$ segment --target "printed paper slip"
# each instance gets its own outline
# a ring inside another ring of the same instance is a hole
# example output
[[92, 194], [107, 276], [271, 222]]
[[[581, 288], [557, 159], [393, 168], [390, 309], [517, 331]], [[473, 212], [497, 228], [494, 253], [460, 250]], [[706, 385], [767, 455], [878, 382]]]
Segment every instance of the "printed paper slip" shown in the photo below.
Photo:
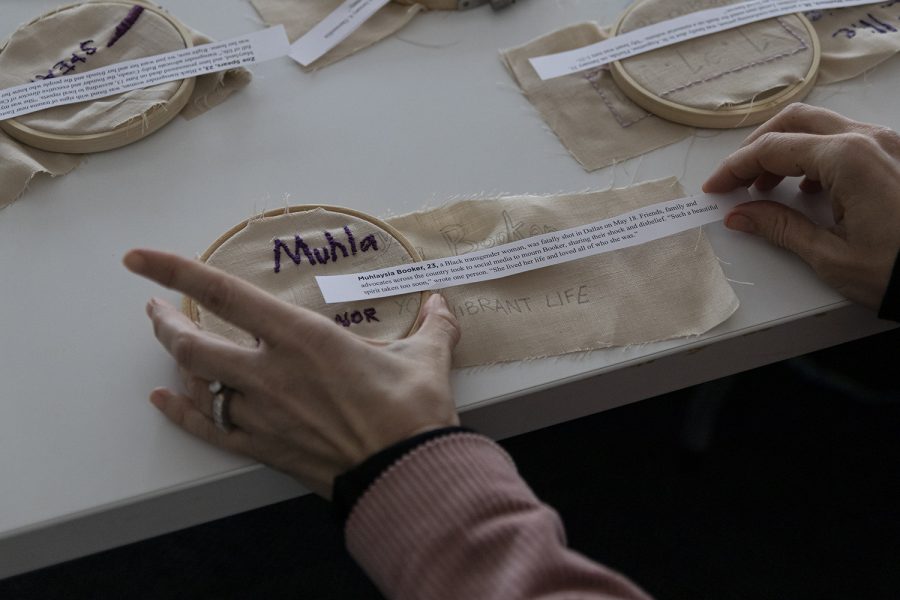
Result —
[[569, 51], [528, 59], [542, 81], [598, 67], [613, 61], [620, 60], [698, 37], [738, 27], [755, 22], [789, 14], [813, 10], [823, 10], [877, 3], [870, 0], [752, 0], [745, 2], [699, 11], [628, 32], [598, 43]]
[[391, 0], [346, 0], [323, 20], [293, 43], [290, 50], [290, 57], [304, 66], [308, 66], [348, 37], [379, 10]]
[[263, 62], [287, 55], [289, 44], [283, 25], [227, 40], [115, 64], [83, 73], [51, 78], [0, 90], [0, 120], [5, 120], [52, 107], [92, 100], [168, 82]]
[[720, 220], [734, 207], [751, 199], [748, 191], [743, 188], [727, 194], [703, 194], [657, 203], [611, 218], [580, 226], [527, 238], [476, 252], [360, 273], [315, 277], [326, 303], [346, 302], [372, 298], [379, 298], [492, 280], [641, 244]]

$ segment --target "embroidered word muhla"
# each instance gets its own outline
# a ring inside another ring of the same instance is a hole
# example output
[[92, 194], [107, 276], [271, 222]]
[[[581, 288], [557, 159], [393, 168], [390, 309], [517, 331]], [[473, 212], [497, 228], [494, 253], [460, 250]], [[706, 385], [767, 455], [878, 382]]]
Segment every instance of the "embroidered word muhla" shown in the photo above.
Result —
[[346, 237], [346, 244], [338, 241], [334, 237], [329, 231], [325, 231], [324, 235], [328, 245], [321, 248], [310, 248], [299, 235], [294, 235], [294, 248], [293, 253], [287, 243], [278, 238], [274, 239], [274, 272], [279, 273], [281, 269], [281, 259], [282, 251], [297, 265], [301, 264], [305, 258], [311, 266], [322, 265], [337, 261], [340, 255], [346, 257], [371, 250], [378, 251], [378, 245], [374, 234], [370, 234], [361, 239], [358, 248], [354, 235], [348, 226], [344, 226], [343, 231]]

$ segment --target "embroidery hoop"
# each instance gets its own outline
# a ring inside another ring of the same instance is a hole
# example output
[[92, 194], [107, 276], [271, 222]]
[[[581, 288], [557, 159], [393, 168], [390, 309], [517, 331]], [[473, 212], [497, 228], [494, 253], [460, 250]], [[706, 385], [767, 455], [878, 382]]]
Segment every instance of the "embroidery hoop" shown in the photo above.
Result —
[[[261, 218], [274, 217], [319, 209], [335, 213], [351, 216], [369, 223], [381, 229], [393, 237], [409, 254], [412, 262], [422, 261], [420, 254], [404, 235], [398, 230], [381, 219], [353, 209], [338, 206], [321, 204], [312, 205], [297, 205], [267, 211], [258, 216], [247, 219], [237, 224], [221, 235], [200, 255], [199, 260], [205, 264], [213, 253], [221, 246], [235, 235], [241, 231], [251, 222]], [[418, 293], [419, 301], [419, 309], [410, 328], [402, 337], [408, 337], [418, 329], [421, 323], [424, 303], [430, 292], [424, 291]], [[185, 295], [182, 300], [182, 312], [188, 316], [193, 322], [199, 323], [199, 314], [197, 302]], [[376, 343], [384, 343], [384, 340], [370, 340]]]
[[[65, 135], [43, 131], [20, 123], [14, 118], [0, 122], [0, 129], [18, 141], [42, 150], [75, 154], [84, 154], [109, 150], [130, 144], [150, 135], [174, 119], [188, 103], [195, 86], [195, 78], [189, 78], [182, 81], [165, 106], [156, 106], [108, 131], [98, 133]], [[139, 6], [161, 18], [173, 27], [183, 39], [185, 48], [194, 47], [192, 36], [184, 25], [157, 7], [141, 0], [105, 0], [101, 2], [78, 3], [66, 5], [45, 13], [19, 28], [0, 47], [1, 54], [14, 34], [22, 29], [30, 26], [47, 17], [88, 4], [92, 5]]]
[[[809, 69], [802, 80], [760, 100], [716, 110], [703, 109], [667, 100], [637, 82], [628, 72], [624, 64], [629, 60], [610, 62], [610, 72], [616, 84], [629, 99], [652, 114], [674, 122], [696, 127], [721, 129], [734, 128], [758, 124], [772, 117], [790, 103], [802, 100], [812, 89], [817, 79], [821, 57], [821, 46], [816, 32], [811, 22], [800, 13], [795, 13], [811, 40], [812, 60]], [[639, 1], [632, 4], [622, 15], [616, 24], [613, 35], [619, 35], [626, 19], [630, 13], [644, 3]]]

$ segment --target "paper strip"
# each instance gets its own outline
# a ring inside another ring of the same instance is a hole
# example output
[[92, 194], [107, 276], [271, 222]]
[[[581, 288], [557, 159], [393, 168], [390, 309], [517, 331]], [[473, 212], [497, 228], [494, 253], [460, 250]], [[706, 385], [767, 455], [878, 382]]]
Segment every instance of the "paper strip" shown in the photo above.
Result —
[[528, 59], [541, 79], [545, 80], [598, 67], [605, 64], [706, 35], [738, 27], [755, 22], [788, 14], [819, 9], [829, 9], [877, 3], [870, 0], [751, 0], [745, 2], [694, 12], [625, 33], [591, 45], [564, 52]]
[[168, 82], [263, 62], [286, 55], [290, 47], [283, 25], [227, 40], [118, 63], [87, 72], [46, 79], [0, 90], [0, 121], [52, 107], [87, 101]]
[[346, 0], [323, 20], [291, 45], [290, 57], [304, 66], [308, 66], [323, 55], [348, 37], [379, 10], [391, 0]]
[[732, 208], [751, 199], [747, 190], [743, 188], [727, 194], [703, 194], [657, 203], [611, 218], [584, 225], [531, 237], [471, 253], [359, 273], [315, 277], [326, 303], [346, 302], [372, 298], [379, 298], [487, 281], [638, 245], [723, 219]]

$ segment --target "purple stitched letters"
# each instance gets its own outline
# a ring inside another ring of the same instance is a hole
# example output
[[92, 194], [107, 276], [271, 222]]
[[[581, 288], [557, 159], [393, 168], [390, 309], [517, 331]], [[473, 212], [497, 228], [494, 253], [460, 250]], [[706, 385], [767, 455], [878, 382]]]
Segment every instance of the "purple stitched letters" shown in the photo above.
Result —
[[328, 230], [323, 233], [328, 245], [321, 248], [310, 248], [300, 235], [294, 235], [294, 248], [292, 252], [287, 243], [277, 238], [273, 241], [274, 265], [274, 272], [278, 274], [281, 270], [282, 251], [297, 265], [301, 264], [304, 258], [309, 262], [310, 266], [323, 265], [329, 262], [336, 262], [340, 256], [346, 257], [354, 256], [359, 252], [367, 252], [371, 250], [378, 251], [378, 244], [374, 234], [370, 234], [361, 239], [358, 249], [356, 239], [348, 226], [344, 226], [343, 231], [346, 237], [346, 244], [338, 241]]
[[113, 35], [107, 44], [108, 48], [113, 46], [120, 39], [132, 28], [144, 10], [142, 6], [135, 5], [130, 10], [126, 16], [116, 27]]
[[33, 78], [34, 81], [46, 79], [50, 79], [67, 74], [75, 70], [76, 63], [87, 63], [86, 55], [93, 55], [98, 50], [93, 44], [93, 40], [87, 40], [79, 43], [79, 50], [85, 54], [80, 54], [76, 51], [71, 53], [71, 58], [60, 60], [49, 69], [46, 74], [38, 75]]
[[[71, 58], [66, 58], [59, 61], [44, 74], [35, 76], [34, 81], [53, 78], [65, 75], [76, 70], [76, 63], [88, 63], [86, 56], [92, 55], [97, 52], [97, 47], [93, 45], [95, 40], [87, 40], [80, 43], [79, 48], [81, 54], [77, 51], [71, 53]], [[142, 6], [134, 5], [128, 13], [117, 26], [106, 47], [111, 47], [123, 37], [134, 25], [144, 10]]]
[[[890, 34], [900, 32], [897, 26], [890, 22], [895, 16], [900, 21], [900, 14], [897, 14], [897, 6], [900, 5], [900, 0], [893, 0], [872, 6], [872, 10], [866, 13], [866, 17], [850, 23], [835, 29], [831, 35], [832, 38], [841, 37], [848, 39], [853, 39], [861, 32], [865, 32], [877, 34]], [[844, 14], [840, 11], [813, 10], [803, 13], [813, 22], [819, 21], [826, 18], [841, 19]], [[890, 7], [895, 9], [889, 12]]]

